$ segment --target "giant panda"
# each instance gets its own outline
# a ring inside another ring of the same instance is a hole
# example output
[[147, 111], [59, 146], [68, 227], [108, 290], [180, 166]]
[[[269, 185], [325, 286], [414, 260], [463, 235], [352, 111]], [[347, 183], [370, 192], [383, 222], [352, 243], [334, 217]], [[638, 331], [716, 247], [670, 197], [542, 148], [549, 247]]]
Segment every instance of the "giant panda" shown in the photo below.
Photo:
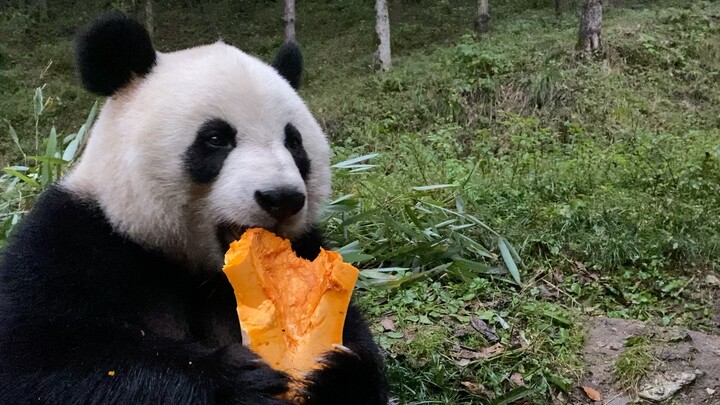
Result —
[[[288, 376], [272, 369], [242, 343], [232, 290], [221, 269], [227, 245], [249, 227], [263, 227], [290, 239], [297, 254], [312, 260], [323, 242], [315, 223], [330, 192], [329, 146], [321, 129], [296, 91], [302, 73], [302, 56], [295, 43], [284, 44], [271, 66], [223, 42], [167, 53], [156, 52], [144, 27], [126, 16], [114, 13], [98, 18], [77, 39], [77, 63], [81, 81], [89, 91], [108, 97], [90, 134], [84, 154], [71, 172], [41, 195], [4, 250], [0, 267], [0, 404], [283, 404], [280, 394], [288, 389]], [[380, 353], [356, 307], [349, 308], [341, 347], [321, 357], [325, 367], [308, 375], [305, 404], [387, 404], [387, 385]]]

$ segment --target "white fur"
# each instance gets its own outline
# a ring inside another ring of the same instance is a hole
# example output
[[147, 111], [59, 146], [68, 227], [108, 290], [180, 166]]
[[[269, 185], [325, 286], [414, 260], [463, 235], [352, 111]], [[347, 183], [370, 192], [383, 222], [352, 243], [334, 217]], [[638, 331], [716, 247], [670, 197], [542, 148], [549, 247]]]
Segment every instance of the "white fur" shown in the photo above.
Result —
[[[278, 231], [286, 237], [298, 236], [318, 219], [324, 201], [330, 192], [329, 146], [321, 129], [301, 99], [287, 82], [272, 67], [230, 45], [218, 43], [165, 54], [158, 53], [157, 65], [146, 78], [136, 80], [107, 100], [92, 130], [86, 150], [75, 168], [65, 179], [64, 186], [75, 192], [97, 200], [117, 231], [146, 247], [159, 249], [177, 259], [220, 269], [224, 253], [216, 237], [216, 226], [222, 222], [244, 225], [271, 227], [276, 226], [275, 221], [256, 204], [254, 192], [288, 185], [306, 192], [306, 206], [287, 223], [279, 226]], [[207, 185], [194, 184], [183, 167], [183, 155], [194, 140], [200, 126], [210, 118], [223, 118], [237, 129], [237, 147], [229, 154], [217, 179]], [[290, 154], [284, 146], [284, 126], [291, 122], [299, 131], [311, 163], [310, 175], [305, 183]]]

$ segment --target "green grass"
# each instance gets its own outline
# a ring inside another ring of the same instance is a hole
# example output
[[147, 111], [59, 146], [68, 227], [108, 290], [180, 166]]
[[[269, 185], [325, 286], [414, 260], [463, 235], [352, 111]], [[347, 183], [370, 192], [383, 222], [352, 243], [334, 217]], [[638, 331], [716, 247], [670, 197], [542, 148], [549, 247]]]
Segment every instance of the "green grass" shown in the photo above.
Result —
[[[583, 59], [574, 53], [578, 17], [571, 13], [555, 17], [550, 2], [506, 2], [493, 7], [492, 32], [477, 40], [471, 34], [473, 1], [404, 1], [391, 4], [394, 68], [382, 76], [371, 70], [373, 45], [373, 6], [347, 0], [328, 2], [307, 0], [298, 10], [298, 37], [303, 44], [308, 68], [303, 94], [332, 141], [335, 163], [372, 153], [360, 161], [335, 168], [335, 198], [324, 221], [331, 244], [364, 269], [357, 295], [387, 356], [393, 394], [405, 403], [508, 403], [525, 398], [533, 403], [551, 403], [558, 393], [574, 388], [581, 373], [582, 328], [575, 323], [580, 314], [631, 318], [716, 332], [714, 290], [702, 282], [708, 273], [717, 274], [720, 261], [720, 87], [720, 2], [633, 1], [607, 8], [603, 25], [604, 51]], [[78, 130], [95, 100], [76, 86], [72, 71], [70, 31], [90, 18], [100, 6], [93, 4], [52, 9], [50, 22], [9, 10], [0, 15], [0, 116], [16, 128], [25, 155], [52, 155], [46, 143], [35, 149], [35, 133], [43, 140], [55, 125], [58, 141]], [[222, 38], [268, 60], [281, 41], [281, 2], [240, 1], [236, 2], [157, 4], [157, 47], [169, 50]], [[4, 235], [31, 205], [37, 189], [6, 173], [0, 180], [4, 186], [0, 214]], [[620, 381], [633, 382], [641, 365], [628, 349], [616, 371]], [[10, 136], [0, 138], [0, 164], [15, 164], [23, 157]], [[36, 167], [28, 160], [26, 173], [38, 182], [61, 170], [46, 160]], [[486, 322], [499, 339], [489, 339], [471, 326], [473, 317]], [[36, 123], [34, 89], [43, 86], [44, 108]], [[517, 372], [525, 379], [522, 386], [510, 379]], [[521, 284], [507, 269], [517, 265]]]
[[637, 392], [639, 385], [642, 380], [649, 372], [654, 359], [652, 355], [651, 342], [647, 336], [636, 336], [628, 339], [625, 345], [626, 347], [616, 361], [613, 370], [614, 377], [619, 384], [627, 390]]

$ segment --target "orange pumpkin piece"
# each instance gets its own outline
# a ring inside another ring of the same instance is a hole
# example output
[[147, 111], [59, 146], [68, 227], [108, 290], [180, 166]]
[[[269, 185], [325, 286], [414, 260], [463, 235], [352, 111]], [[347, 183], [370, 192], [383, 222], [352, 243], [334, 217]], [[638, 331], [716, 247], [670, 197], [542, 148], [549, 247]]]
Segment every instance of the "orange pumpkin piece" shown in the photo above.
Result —
[[238, 241], [233, 242], [225, 256], [225, 265], [223, 269], [234, 289], [244, 343], [276, 369], [298, 377], [318, 367], [317, 358], [337, 344], [342, 344], [342, 331], [349, 302], [359, 271], [351, 265], [343, 262], [340, 253], [323, 250], [313, 262], [295, 256], [289, 241], [259, 227], [247, 230]]

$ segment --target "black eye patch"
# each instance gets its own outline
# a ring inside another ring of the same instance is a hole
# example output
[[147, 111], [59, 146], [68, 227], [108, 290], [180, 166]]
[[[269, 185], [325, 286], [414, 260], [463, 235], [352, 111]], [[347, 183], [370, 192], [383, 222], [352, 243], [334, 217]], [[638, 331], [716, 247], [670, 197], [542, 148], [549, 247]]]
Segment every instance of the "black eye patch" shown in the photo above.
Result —
[[285, 136], [284, 144], [286, 148], [291, 154], [302, 177], [305, 181], [310, 172], [311, 163], [306, 151], [303, 146], [301, 133], [292, 125], [288, 123], [284, 128]]
[[221, 119], [215, 118], [207, 121], [198, 129], [195, 140], [186, 151], [184, 157], [184, 165], [186, 170], [194, 181], [200, 183], [207, 183], [212, 181], [219, 174], [224, 162], [228, 155], [236, 146], [236, 129], [227, 122]]

